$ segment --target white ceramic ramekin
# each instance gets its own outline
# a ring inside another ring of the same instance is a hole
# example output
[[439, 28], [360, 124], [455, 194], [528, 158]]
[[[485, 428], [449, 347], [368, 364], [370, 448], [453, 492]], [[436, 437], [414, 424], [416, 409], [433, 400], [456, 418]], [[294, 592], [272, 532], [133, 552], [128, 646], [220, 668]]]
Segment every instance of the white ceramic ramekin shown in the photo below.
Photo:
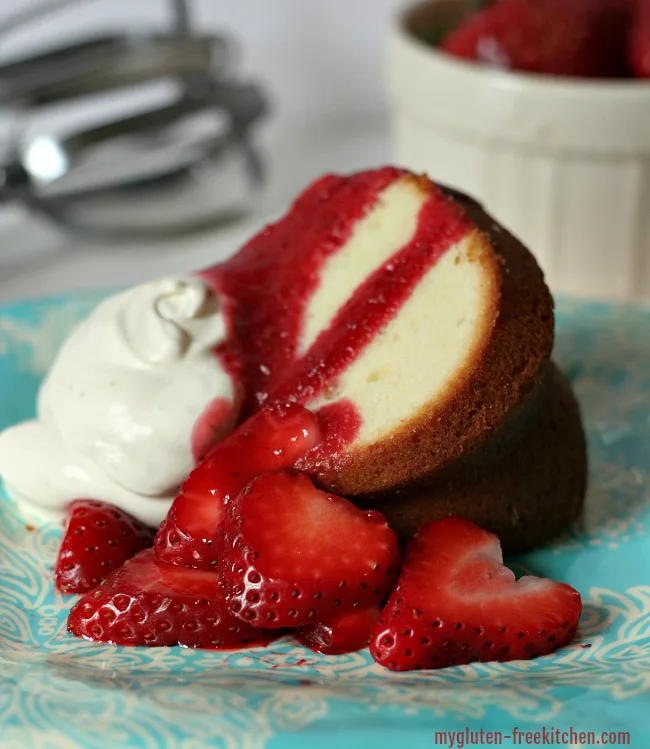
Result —
[[416, 30], [430, 27], [457, 10], [456, 0], [442, 0], [415, 5], [396, 19], [391, 32], [388, 72], [396, 162], [413, 170], [427, 172], [433, 179], [454, 186], [480, 199], [489, 211], [524, 241], [536, 255], [554, 291], [601, 298], [650, 297], [650, 81], [603, 81], [547, 77], [498, 71], [453, 58], [419, 41]]

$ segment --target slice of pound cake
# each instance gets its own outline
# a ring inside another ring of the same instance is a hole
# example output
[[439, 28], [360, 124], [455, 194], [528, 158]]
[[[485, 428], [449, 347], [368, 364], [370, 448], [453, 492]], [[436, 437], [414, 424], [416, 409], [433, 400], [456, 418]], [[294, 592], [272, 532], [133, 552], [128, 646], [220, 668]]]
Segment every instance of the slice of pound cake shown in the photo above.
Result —
[[538, 265], [528, 250], [469, 198], [402, 170], [387, 168], [345, 176], [327, 176], [314, 183], [297, 200], [284, 218], [260, 232], [230, 260], [201, 274], [223, 295], [231, 334], [221, 353], [242, 382], [246, 414], [274, 401], [295, 401], [318, 413], [324, 437], [296, 466], [308, 472], [320, 487], [349, 498], [359, 505], [379, 508], [398, 531], [408, 535], [422, 522], [451, 514], [463, 515], [498, 534], [508, 552], [544, 542], [577, 516], [582, 504], [586, 479], [586, 450], [579, 412], [569, 386], [550, 359], [553, 342], [553, 302]]

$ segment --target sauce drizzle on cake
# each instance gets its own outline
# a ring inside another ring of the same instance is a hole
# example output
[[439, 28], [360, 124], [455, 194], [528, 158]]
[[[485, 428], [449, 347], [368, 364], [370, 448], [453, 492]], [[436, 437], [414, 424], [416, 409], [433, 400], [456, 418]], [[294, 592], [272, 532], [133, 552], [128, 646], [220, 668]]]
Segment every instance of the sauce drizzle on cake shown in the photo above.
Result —
[[[240, 358], [239, 370], [245, 372], [248, 414], [270, 401], [306, 403], [315, 399], [351, 364], [399, 311], [423, 276], [450, 249], [474, 228], [461, 207], [434, 185], [395, 168], [386, 168], [345, 177], [333, 176], [323, 177], [303, 194], [284, 218], [260, 232], [232, 260], [201, 274], [224, 295], [234, 340], [226, 358]], [[372, 211], [390, 186], [399, 180], [412, 181], [420, 193], [413, 233], [403, 246], [389, 247], [384, 261], [367, 275], [305, 350], [300, 352], [308, 305], [319, 284], [324, 265], [334, 255], [345, 250], [361, 221]], [[324, 455], [347, 444], [358, 432], [360, 418], [352, 402], [344, 398], [320, 408], [325, 440], [319, 451]]]

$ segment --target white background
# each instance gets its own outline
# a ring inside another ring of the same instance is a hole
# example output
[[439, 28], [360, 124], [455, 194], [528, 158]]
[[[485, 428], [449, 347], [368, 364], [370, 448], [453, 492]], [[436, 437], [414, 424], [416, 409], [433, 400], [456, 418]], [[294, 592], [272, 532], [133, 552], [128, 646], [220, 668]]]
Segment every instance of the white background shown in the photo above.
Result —
[[[239, 37], [243, 56], [242, 74], [262, 82], [273, 100], [273, 113], [260, 129], [258, 138], [268, 154], [273, 170], [265, 212], [277, 212], [303, 183], [324, 170], [348, 170], [389, 160], [383, 69], [384, 37], [391, 18], [404, 3], [397, 0], [194, 0], [192, 7], [200, 29], [222, 29]], [[255, 224], [269, 216], [254, 217], [249, 225], [215, 235], [159, 245], [78, 243], [25, 216], [24, 212], [14, 207], [0, 210], [0, 299], [55, 293], [81, 287], [135, 282], [149, 277], [205, 265], [232, 251]], [[161, 0], [81, 0], [77, 5], [7, 37], [0, 37], [0, 58], [32, 50], [47, 41], [60, 40], [126, 25], [130, 27], [164, 27], [167, 16], [166, 4]], [[34, 4], [34, 0], [4, 0], [0, 4], [0, 19]]]

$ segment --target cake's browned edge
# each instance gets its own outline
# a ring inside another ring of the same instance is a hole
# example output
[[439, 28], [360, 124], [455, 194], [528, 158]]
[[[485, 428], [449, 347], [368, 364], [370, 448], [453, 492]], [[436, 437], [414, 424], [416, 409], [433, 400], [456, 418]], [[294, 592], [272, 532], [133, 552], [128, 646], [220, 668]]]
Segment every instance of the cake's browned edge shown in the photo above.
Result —
[[424, 522], [452, 515], [466, 517], [497, 534], [506, 553], [517, 553], [547, 542], [566, 528], [581, 513], [587, 482], [587, 456], [585, 436], [578, 404], [569, 383], [552, 361], [545, 367], [539, 383], [520, 408], [512, 412], [497, 435], [485, 446], [465, 455], [430, 479], [428, 484], [409, 487], [383, 495], [355, 498], [359, 504], [377, 509], [385, 514], [391, 526], [403, 536], [409, 536]]
[[[530, 252], [512, 235], [492, 219], [475, 201], [453, 190], [442, 188], [449, 197], [459, 203], [478, 229], [471, 251], [474, 262], [481, 262], [492, 276], [493, 300], [486, 314], [484, 339], [462, 376], [442, 401], [434, 406], [426, 403], [417, 416], [388, 439], [340, 456], [329, 464], [309, 471], [322, 487], [349, 497], [391, 490], [398, 500], [397, 488], [426, 483], [428, 478], [467, 452], [472, 452], [488, 441], [501, 426], [510, 410], [520, 405], [537, 384], [552, 349], [554, 332], [553, 301], [540, 269]], [[425, 177], [417, 179], [427, 190], [438, 189]]]

